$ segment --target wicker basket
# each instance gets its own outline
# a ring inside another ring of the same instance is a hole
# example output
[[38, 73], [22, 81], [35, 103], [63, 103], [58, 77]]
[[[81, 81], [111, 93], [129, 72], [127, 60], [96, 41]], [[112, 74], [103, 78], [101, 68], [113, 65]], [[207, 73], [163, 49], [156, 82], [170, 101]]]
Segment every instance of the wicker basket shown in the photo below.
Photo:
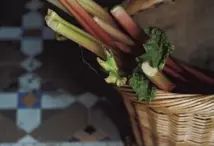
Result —
[[156, 95], [156, 99], [149, 104], [145, 102], [137, 102], [135, 94], [129, 86], [127, 86], [122, 88], [118, 89], [124, 98], [124, 102], [129, 113], [133, 131], [137, 142], [138, 146], [195, 146], [214, 146], [214, 95], [207, 96], [203, 95], [195, 94], [179, 94], [169, 93], [161, 91], [157, 91]]

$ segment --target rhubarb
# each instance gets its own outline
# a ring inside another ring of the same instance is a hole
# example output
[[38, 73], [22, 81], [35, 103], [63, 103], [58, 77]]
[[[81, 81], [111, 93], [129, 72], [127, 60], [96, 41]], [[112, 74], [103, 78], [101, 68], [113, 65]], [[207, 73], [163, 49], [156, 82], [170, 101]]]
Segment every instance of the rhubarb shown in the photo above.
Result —
[[88, 22], [84, 22], [86, 21], [81, 17], [79, 15], [76, 11], [71, 8], [70, 7], [70, 6], [67, 1], [63, 0], [59, 0], [60, 3], [68, 10], [69, 14], [73, 15], [78, 22], [82, 25], [84, 29], [96, 38], [98, 39], [99, 37], [95, 32], [87, 23]]
[[130, 39], [132, 38], [130, 38], [125, 34], [118, 29], [115, 28], [104, 21], [98, 18], [99, 17], [94, 17], [94, 19], [100, 27], [101, 27], [112, 37], [116, 40], [128, 45], [134, 45], [134, 42]]
[[56, 36], [56, 40], [60, 41], [64, 41], [68, 39], [62, 35], [58, 33], [54, 34], [56, 35], [55, 38]]
[[141, 30], [133, 20], [124, 9], [122, 6], [118, 6], [114, 7], [111, 11], [111, 12], [114, 17], [120, 24], [133, 38], [133, 39], [138, 40], [139, 40], [140, 37], [141, 39]]
[[107, 23], [112, 24], [110, 25], [116, 26], [116, 24], [111, 16], [107, 11], [95, 2], [92, 0], [78, 0], [77, 2], [90, 14], [93, 16], [98, 17], [100, 19], [101, 19]]
[[94, 38], [94, 37], [80, 29], [68, 22], [59, 16], [57, 13], [50, 9], [48, 9], [48, 16], [51, 17], [52, 20], [54, 20], [58, 21], [71, 28], [77, 31], [82, 35], [86, 36], [86, 37], [91, 39], [92, 40], [96, 41], [98, 40]]
[[131, 46], [129, 46], [120, 42], [115, 42], [118, 48], [123, 52], [127, 53], [131, 53], [132, 52], [131, 48], [132, 50]]
[[182, 72], [177, 72], [177, 70], [175, 70], [172, 68], [168, 66], [167, 67], [167, 63], [163, 69], [163, 71], [167, 73], [175, 78], [180, 80], [183, 81], [189, 81], [180, 73]]
[[214, 79], [211, 77], [205, 74], [190, 66], [184, 63], [181, 63], [181, 65], [189, 75], [196, 77], [196, 78], [204, 83], [214, 86]]
[[149, 62], [144, 62], [143, 64], [142, 62], [141, 68], [144, 74], [148, 77], [150, 81], [160, 89], [164, 90], [165, 91], [171, 91], [175, 86], [172, 82], [167, 79], [165, 75], [156, 68], [150, 66]]
[[165, 65], [165, 63], [170, 54], [174, 48], [172, 44], [169, 42], [168, 38], [164, 32], [161, 29], [153, 27], [149, 27], [149, 28], [144, 29], [144, 32], [150, 37], [148, 41], [144, 44], [143, 45], [145, 49], [145, 53], [140, 56], [137, 57], [136, 60], [138, 64], [137, 66], [132, 73], [131, 77], [129, 81], [129, 84], [136, 93], [139, 99], [141, 100], [145, 100], [149, 101], [153, 99], [154, 98], [154, 94], [153, 94], [157, 86], [160, 89], [167, 90], [165, 91], [170, 91], [174, 88], [174, 84], [169, 81], [161, 72]]
[[104, 70], [108, 73], [108, 77], [104, 79], [106, 80], [105, 81], [109, 84], [114, 84], [119, 87], [124, 86], [126, 84], [127, 80], [127, 78], [126, 77], [122, 77], [120, 74], [119, 69], [114, 57], [113, 53], [109, 51], [105, 51], [106, 53], [106, 57], [107, 57], [106, 61], [103, 60], [98, 57], [97, 60], [97, 61]]
[[67, 8], [70, 13], [72, 13], [77, 20], [82, 19], [84, 23], [83, 26], [87, 25], [87, 27], [91, 28], [89, 29], [93, 31], [92, 35], [94, 35], [94, 32], [96, 38], [101, 40], [104, 43], [112, 47], [112, 48], [116, 48], [116, 45], [111, 37], [96, 23], [93, 19], [80, 5], [76, 0], [60, 0], [61, 3]]
[[137, 99], [140, 101], [145, 100], [143, 101], [147, 101], [149, 102], [153, 100], [155, 96], [155, 92], [156, 88], [144, 74], [140, 68], [139, 66], [138, 68], [134, 69], [134, 70], [128, 83], [129, 83], [129, 84], [132, 88], [133, 92], [134, 90], [137, 96]]
[[163, 69], [166, 62], [170, 54], [174, 49], [174, 47], [169, 40], [165, 32], [162, 30], [158, 28], [154, 27], [148, 27], [150, 28], [145, 28], [144, 31], [149, 37], [150, 39], [144, 44], [143, 45], [146, 53], [139, 57], [138, 56], [138, 60], [141, 60], [142, 62], [147, 61], [149, 61], [152, 67], [157, 67], [157, 68], [162, 70]]
[[50, 10], [49, 9], [49, 13], [45, 18], [46, 22], [49, 27], [57, 33], [58, 33], [69, 39], [86, 48], [89, 50], [102, 58], [106, 58], [106, 56], [104, 52], [105, 49], [109, 49], [109, 47], [97, 40], [91, 36], [87, 33], [78, 28], [71, 24], [70, 24], [57, 15], [56, 13]]

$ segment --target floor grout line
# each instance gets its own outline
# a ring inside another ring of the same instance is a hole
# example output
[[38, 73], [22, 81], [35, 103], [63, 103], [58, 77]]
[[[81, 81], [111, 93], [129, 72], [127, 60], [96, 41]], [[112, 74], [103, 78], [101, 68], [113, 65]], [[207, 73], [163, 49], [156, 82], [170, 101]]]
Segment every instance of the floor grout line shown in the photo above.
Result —
[[0, 143], [0, 146], [124, 146], [124, 143], [121, 141], [118, 141], [114, 142], [54, 142], [38, 143]]

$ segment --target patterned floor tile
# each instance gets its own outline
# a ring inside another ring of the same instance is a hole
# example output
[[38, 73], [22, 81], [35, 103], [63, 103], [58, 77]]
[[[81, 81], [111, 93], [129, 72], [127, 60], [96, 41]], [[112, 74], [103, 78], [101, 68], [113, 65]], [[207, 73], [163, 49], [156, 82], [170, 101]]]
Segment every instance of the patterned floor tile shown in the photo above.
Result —
[[23, 28], [22, 38], [32, 38], [30, 39], [35, 38], [42, 37], [43, 34], [41, 33], [43, 33], [41, 29], [29, 29], [25, 28], [24, 30]]
[[16, 65], [2, 65], [2, 67], [0, 62], [0, 90], [3, 91], [8, 90], [6, 91], [15, 92], [17, 91], [17, 77], [19, 77], [23, 72], [24, 74], [24, 70], [18, 66]]
[[28, 144], [33, 143], [37, 143], [39, 142], [32, 137], [28, 135], [25, 136], [19, 140], [18, 139], [18, 143], [23, 144], [23, 143]]
[[40, 62], [34, 58], [30, 57], [26, 59], [21, 63], [22, 69], [23, 67], [26, 71], [31, 72], [33, 72], [34, 71], [40, 67], [41, 67], [41, 62]]
[[[45, 79], [49, 80], [59, 88], [61, 88], [71, 93], [77, 94], [81, 94], [83, 92], [79, 85], [80, 83], [80, 79], [79, 81], [80, 75], [84, 74], [79, 70], [82, 68], [82, 62], [79, 56], [81, 51], [77, 49], [78, 46], [74, 45], [73, 43], [68, 41], [64, 42], [60, 42], [48, 40], [44, 42], [44, 48], [43, 53], [37, 58], [43, 63], [41, 67], [41, 68], [36, 71], [43, 79]], [[73, 70], [75, 67], [76, 71], [74, 72]], [[74, 54], [72, 56], [72, 58], [70, 54]], [[63, 52], [62, 50], [63, 47]]]
[[80, 142], [76, 143], [70, 143], [66, 142], [60, 143], [44, 143], [28, 144], [23, 144], [15, 143], [17, 144], [10, 143], [12, 144], [8, 143], [4, 143], [0, 144], [0, 146], [124, 146], [124, 144], [123, 143], [119, 141], [120, 142], [97, 142], [89, 143], [91, 142], [85, 143]]
[[25, 5], [25, 9], [26, 8], [30, 10], [34, 10], [34, 11], [39, 9], [43, 7], [43, 3], [39, 0], [30, 0], [32, 1], [28, 1]]
[[101, 129], [93, 127], [94, 126], [87, 126], [86, 128], [78, 131], [73, 135], [72, 140], [74, 140], [84, 142], [93, 142], [100, 141], [107, 138], [108, 136], [108, 134], [101, 130]]
[[[110, 146], [105, 142], [97, 143], [74, 143], [74, 141], [96, 141], [115, 140], [115, 134], [112, 134], [114, 124], [105, 118], [106, 121], [98, 120], [100, 122], [112, 124], [112, 126], [107, 125], [106, 129], [102, 127], [105, 125], [94, 122], [95, 119], [103, 119], [103, 114], [95, 116], [94, 108], [91, 112], [90, 109], [101, 99], [94, 95], [84, 84], [89, 85], [86, 74], [91, 71], [90, 77], [94, 72], [85, 65], [81, 57], [82, 53], [78, 45], [70, 41], [60, 42], [53, 41], [56, 34], [44, 25], [44, 15], [47, 9], [45, 7], [42, 0], [23, 0], [17, 4], [12, 0], [7, 0], [10, 4], [14, 4], [11, 15], [10, 22], [4, 19], [3, 27], [0, 27], [0, 104], [0, 129], [7, 132], [0, 132], [0, 142], [13, 142], [13, 144], [0, 143], [0, 146], [32, 146], [105, 146]], [[54, 83], [54, 89], [47, 93], [48, 87], [43, 95], [34, 95], [34, 90], [41, 91], [41, 87], [44, 82], [49, 82]], [[12, 93], [1, 93], [1, 91], [14, 91], [19, 92], [16, 94]], [[33, 60], [37, 60], [35, 64], [31, 64]], [[64, 143], [71, 140], [73, 143]], [[2, 10], [7, 12], [8, 8]], [[67, 91], [57, 90], [59, 88]], [[49, 143], [38, 143], [41, 142], [51, 142]]]
[[48, 120], [55, 116], [61, 114], [59, 113], [63, 113], [65, 109], [44, 109], [46, 110], [42, 110], [42, 113], [41, 118], [42, 116], [41, 120], [42, 118], [41, 124], [43, 124], [47, 121], [45, 120]]
[[42, 15], [36, 11], [32, 11], [30, 12], [29, 12], [25, 14], [24, 13], [23, 19], [22, 26], [27, 29], [31, 28], [29, 29], [42, 28], [44, 25], [44, 19]]
[[2, 41], [7, 40], [19, 40], [21, 39], [22, 33], [23, 32], [21, 28], [19, 27], [1, 27], [0, 30], [0, 40], [4, 40]]
[[49, 94], [44, 94], [42, 95], [42, 99], [41, 103], [42, 105], [42, 109], [59, 109], [66, 108], [72, 104], [76, 101], [76, 98], [73, 96], [65, 92], [58, 90], [59, 91], [52, 92]]
[[32, 92], [19, 92], [17, 96], [18, 96], [18, 107], [16, 108], [20, 109], [33, 108], [40, 109], [41, 107], [41, 101], [42, 93], [39, 91], [34, 91]]
[[16, 109], [17, 107], [18, 102], [17, 98], [17, 94], [15, 93], [1, 93], [0, 102], [0, 110], [11, 109]]
[[36, 37], [34, 38], [24, 38], [21, 42], [21, 52], [26, 55], [29, 56], [27, 55], [31, 56], [35, 56], [41, 53], [43, 49], [43, 41], [41, 37]]
[[28, 74], [24, 74], [18, 78], [19, 84], [19, 91], [22, 92], [28, 92], [34, 90], [39, 90], [41, 87], [41, 78], [35, 74], [27, 73]]
[[41, 121], [41, 110], [39, 109], [18, 109], [17, 114], [17, 126], [24, 130], [28, 133], [32, 132], [35, 129], [40, 125]]
[[22, 130], [18, 128], [17, 127], [15, 122], [10, 120], [10, 119], [7, 118], [0, 114], [0, 128], [2, 132], [0, 132], [0, 141], [3, 142], [14, 142], [18, 140], [23, 137], [26, 133]]
[[120, 136], [116, 126], [114, 124], [108, 116], [106, 116], [106, 114], [101, 110], [103, 109], [97, 108], [93, 108], [91, 112], [91, 121], [93, 126], [98, 128], [102, 130], [103, 131], [108, 134], [108, 137], [112, 140], [120, 140]]
[[10, 120], [15, 123], [16, 123], [16, 109], [9, 109], [5, 110], [0, 110], [0, 114], [9, 120]]
[[82, 94], [82, 95], [78, 97], [78, 101], [85, 105], [87, 108], [91, 108], [92, 107], [97, 103], [98, 99], [99, 98], [95, 95], [91, 93], [84, 93], [86, 94]]
[[31, 133], [31, 135], [40, 141], [68, 141], [71, 136], [77, 131], [83, 127], [85, 127], [87, 124], [87, 109], [82, 105], [77, 103], [75, 104], [74, 104], [70, 107], [66, 109], [61, 113], [55, 115], [44, 121], [42, 121], [43, 124], [41, 125]]

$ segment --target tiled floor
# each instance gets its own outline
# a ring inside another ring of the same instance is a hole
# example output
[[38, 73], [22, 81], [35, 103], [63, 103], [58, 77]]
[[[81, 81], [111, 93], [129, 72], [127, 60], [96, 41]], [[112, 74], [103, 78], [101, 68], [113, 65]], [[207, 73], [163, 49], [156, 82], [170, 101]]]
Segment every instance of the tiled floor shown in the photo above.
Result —
[[[46, 27], [43, 20], [44, 4], [39, 0], [23, 0], [19, 10], [14, 10], [13, 15], [17, 15], [5, 20], [0, 27], [0, 130], [0, 146], [17, 146], [25, 144], [55, 146], [53, 145], [90, 146], [122, 146], [121, 135], [127, 135], [128, 128], [123, 117], [126, 117], [121, 101], [114, 95], [109, 92], [104, 92], [103, 86], [96, 87], [96, 83], [101, 81], [95, 81], [92, 76], [89, 79], [90, 74], [97, 76], [95, 72], [83, 65], [82, 54], [79, 48], [74, 44], [70, 42], [58, 42], [54, 41], [55, 35], [51, 30]], [[114, 106], [111, 101], [114, 101], [118, 107]], [[66, 61], [66, 54], [70, 55], [67, 59]], [[17, 4], [16, 8], [20, 7]], [[73, 50], [75, 52], [68, 52]]]

